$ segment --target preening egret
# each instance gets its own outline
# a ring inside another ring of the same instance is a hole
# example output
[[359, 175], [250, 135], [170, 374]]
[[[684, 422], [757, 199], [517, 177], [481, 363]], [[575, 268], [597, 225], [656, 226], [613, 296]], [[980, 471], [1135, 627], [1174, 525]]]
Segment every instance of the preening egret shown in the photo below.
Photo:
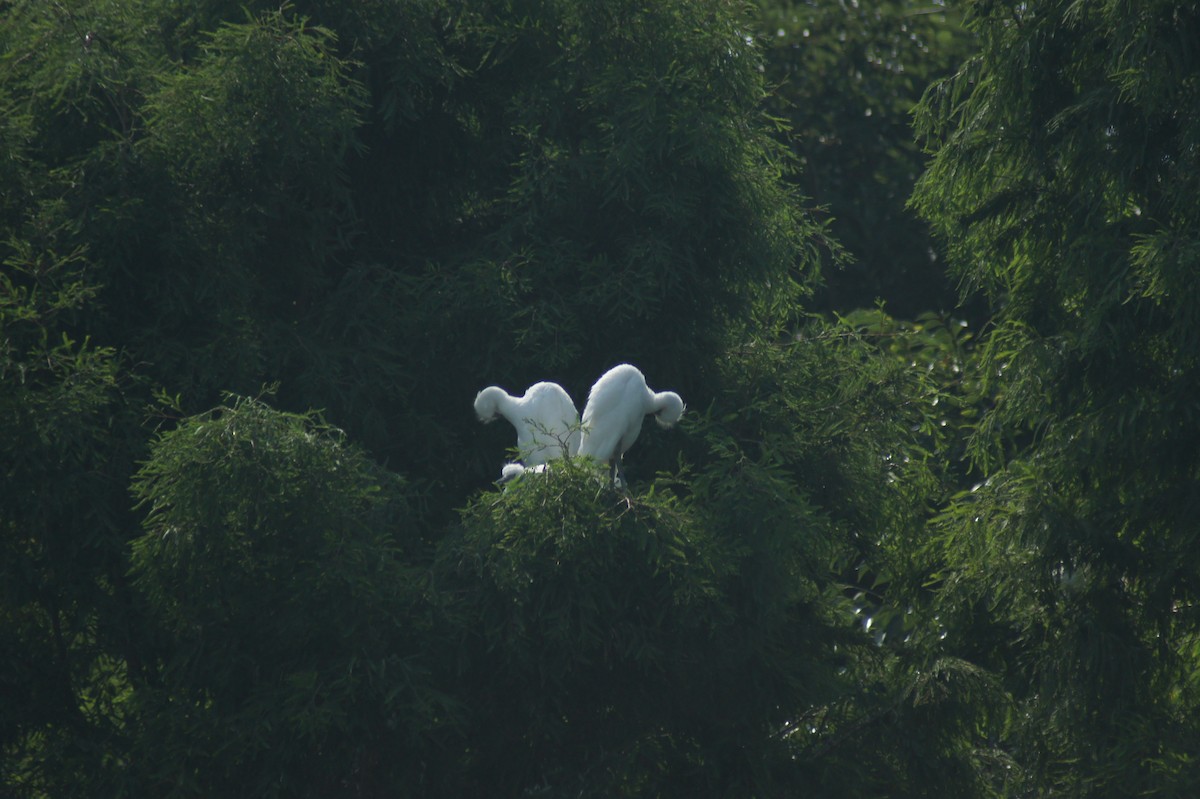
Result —
[[609, 370], [591, 388], [582, 418], [582, 436], [578, 450], [578, 455], [586, 455], [609, 465], [613, 483], [617, 484], [622, 456], [635, 442], [640, 432], [644, 416], [651, 413], [661, 427], [672, 427], [681, 417], [686, 407], [678, 393], [669, 391], [655, 392], [648, 387], [644, 376], [640, 370], [630, 364], [621, 364]]
[[487, 423], [502, 415], [517, 431], [517, 447], [525, 463], [530, 467], [577, 452], [580, 438], [578, 412], [569, 394], [558, 384], [551, 382], [538, 382], [528, 388], [522, 397], [511, 396], [499, 386], [491, 386], [479, 392], [474, 403], [474, 408], [480, 420]]

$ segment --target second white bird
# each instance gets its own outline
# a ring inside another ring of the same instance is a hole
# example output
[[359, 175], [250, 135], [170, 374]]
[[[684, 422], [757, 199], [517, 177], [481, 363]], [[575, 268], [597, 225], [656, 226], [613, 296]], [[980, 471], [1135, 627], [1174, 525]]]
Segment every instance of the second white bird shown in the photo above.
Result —
[[663, 427], [670, 427], [680, 420], [685, 408], [681, 396], [671, 391], [655, 392], [648, 387], [644, 376], [640, 370], [630, 364], [621, 364], [609, 370], [591, 388], [582, 418], [583, 433], [578, 450], [578, 455], [586, 455], [610, 466], [610, 475], [616, 484], [623, 454], [630, 449], [639, 435], [645, 415], [654, 415], [656, 422]]

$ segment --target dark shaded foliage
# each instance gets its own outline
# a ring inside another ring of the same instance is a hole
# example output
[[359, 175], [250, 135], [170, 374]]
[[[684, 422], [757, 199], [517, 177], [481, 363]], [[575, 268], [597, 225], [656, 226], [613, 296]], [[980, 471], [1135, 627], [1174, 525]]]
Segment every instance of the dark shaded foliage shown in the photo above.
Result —
[[[913, 108], [930, 82], [953, 73], [974, 47], [972, 35], [962, 27], [958, 4], [912, 0], [873, 0], [869, 2], [779, 2], [764, 0], [758, 4], [766, 77], [772, 87], [767, 107], [787, 122], [786, 137], [800, 164], [793, 180], [828, 215], [831, 234], [843, 245], [848, 258], [836, 268], [826, 270], [818, 304], [840, 312], [871, 307], [882, 300], [890, 313], [909, 320], [927, 311], [951, 312], [959, 305], [958, 287], [946, 273], [945, 257], [927, 222], [905, 206], [926, 159], [910, 132]], [[975, 299], [959, 311], [980, 324], [987, 317], [984, 305]]]
[[972, 453], [989, 478], [953, 504], [940, 527], [950, 560], [939, 605], [964, 630], [957, 650], [1002, 673], [1017, 702], [1010, 745], [1026, 761], [1028, 784], [1049, 795], [1126, 796], [1138, 793], [1185, 797], [1196, 790], [1193, 761], [1200, 735], [1195, 723], [1197, 542], [1196, 333], [1197, 125], [1194, 99], [1200, 66], [1193, 44], [1200, 20], [1191, 4], [1037, 2], [1010, 9], [982, 1], [969, 7], [983, 50], [953, 78], [930, 89], [919, 122], [936, 156], [916, 195], [917, 206], [943, 231], [962, 279], [986, 293], [1000, 309], [983, 351], [981, 371], [997, 400], [976, 431]]

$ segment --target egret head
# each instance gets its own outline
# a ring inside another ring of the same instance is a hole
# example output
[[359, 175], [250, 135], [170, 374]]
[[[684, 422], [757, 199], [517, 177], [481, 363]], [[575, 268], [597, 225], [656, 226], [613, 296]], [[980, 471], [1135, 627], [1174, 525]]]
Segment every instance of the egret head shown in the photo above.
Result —
[[488, 423], [494, 421], [497, 417], [501, 401], [508, 396], [506, 392], [497, 386], [490, 386], [479, 392], [474, 402], [474, 409], [481, 422]]
[[654, 416], [655, 420], [661, 427], [668, 428], [677, 423], [684, 413], [685, 405], [680, 396], [674, 392], [667, 391], [655, 394], [655, 409]]

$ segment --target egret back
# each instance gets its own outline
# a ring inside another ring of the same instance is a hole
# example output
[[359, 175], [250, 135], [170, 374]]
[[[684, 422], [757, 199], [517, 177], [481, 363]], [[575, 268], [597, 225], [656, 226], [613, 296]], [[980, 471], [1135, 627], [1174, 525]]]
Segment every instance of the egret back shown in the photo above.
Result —
[[587, 455], [603, 462], [610, 462], [619, 457], [633, 445], [639, 435], [643, 418], [650, 410], [651, 394], [640, 371], [631, 365], [624, 364], [610, 370], [592, 387], [583, 417], [583, 434], [579, 449], [579, 455]]
[[518, 445], [528, 464], [532, 465], [545, 463], [571, 452], [571, 438], [578, 435], [577, 430], [579, 419], [575, 404], [569, 395], [560, 385], [550, 382], [540, 382], [530, 387], [518, 402], [514, 414], [519, 418], [512, 420], [518, 431]]

